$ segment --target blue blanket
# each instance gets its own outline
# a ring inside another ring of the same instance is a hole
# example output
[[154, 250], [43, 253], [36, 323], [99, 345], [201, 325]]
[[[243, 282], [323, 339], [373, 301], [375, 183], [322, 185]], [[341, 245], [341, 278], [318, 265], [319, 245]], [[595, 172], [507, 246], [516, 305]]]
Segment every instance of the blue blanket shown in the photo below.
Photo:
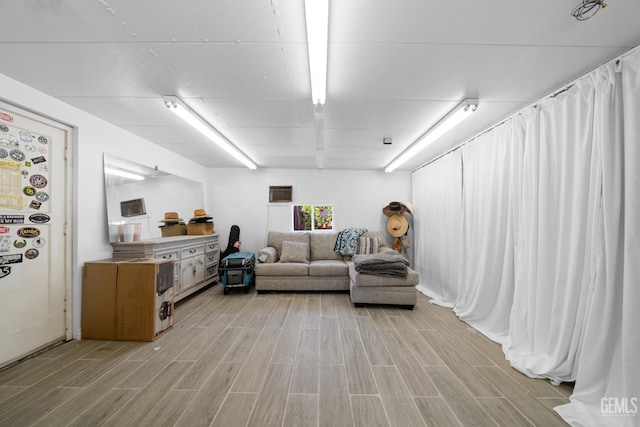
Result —
[[334, 247], [334, 251], [344, 256], [354, 255], [357, 245], [359, 237], [368, 230], [365, 228], [355, 228], [351, 227], [343, 230], [339, 232], [337, 238], [336, 243]]

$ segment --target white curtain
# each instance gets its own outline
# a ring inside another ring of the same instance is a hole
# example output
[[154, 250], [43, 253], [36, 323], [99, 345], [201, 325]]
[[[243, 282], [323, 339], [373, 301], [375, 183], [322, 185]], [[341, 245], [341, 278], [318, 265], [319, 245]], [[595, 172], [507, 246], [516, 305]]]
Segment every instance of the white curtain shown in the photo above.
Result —
[[594, 282], [594, 252], [599, 212], [601, 184], [599, 151], [593, 140], [594, 89], [591, 79], [587, 78], [579, 81], [565, 93], [541, 103], [537, 109], [539, 117], [538, 134], [534, 132], [525, 144], [521, 208], [522, 218], [518, 250], [522, 261], [516, 267], [519, 271], [516, 283], [508, 337], [502, 348], [513, 366], [531, 377], [548, 377], [555, 381], [571, 381], [575, 379], [574, 362], [582, 334], [586, 304]]
[[513, 300], [514, 278], [514, 238], [513, 234], [514, 216], [520, 198], [520, 180], [515, 178], [520, 177], [523, 148], [522, 133], [518, 132], [519, 122], [511, 119], [508, 123], [493, 129], [462, 148], [463, 166], [463, 204], [462, 259], [459, 284], [460, 291], [453, 310], [462, 319], [497, 342], [503, 342], [509, 328], [509, 319]]
[[419, 290], [433, 298], [438, 303], [449, 306], [456, 298], [460, 258], [461, 220], [461, 201], [462, 175], [460, 151], [455, 151], [444, 156], [434, 163], [414, 173], [412, 189], [412, 202], [416, 215], [414, 223], [414, 229], [416, 245], [416, 268], [420, 276]]
[[613, 64], [608, 64], [596, 72], [597, 92], [601, 95], [596, 104], [595, 138], [602, 148], [602, 212], [600, 253], [598, 259], [598, 280], [588, 311], [583, 347], [577, 358], [577, 379], [571, 403], [556, 408], [557, 412], [568, 422], [576, 426], [640, 426], [640, 334], [637, 329], [640, 324], [640, 209], [640, 53], [636, 53], [620, 61], [620, 71], [617, 80]]
[[[416, 205], [417, 259], [423, 290], [439, 303], [452, 306], [459, 317], [500, 343], [512, 366], [532, 377], [548, 378], [554, 382], [576, 380], [571, 402], [555, 410], [573, 426], [640, 426], [640, 271], [640, 50], [580, 78], [569, 90], [539, 103], [464, 146], [457, 160], [450, 154], [413, 174], [413, 192]], [[461, 181], [452, 180], [451, 171], [459, 166], [461, 160]]]

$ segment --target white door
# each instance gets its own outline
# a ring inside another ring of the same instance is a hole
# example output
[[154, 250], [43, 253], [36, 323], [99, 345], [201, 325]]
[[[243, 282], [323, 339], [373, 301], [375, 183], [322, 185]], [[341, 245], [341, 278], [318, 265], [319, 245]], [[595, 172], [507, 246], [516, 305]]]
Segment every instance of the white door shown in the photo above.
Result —
[[54, 343], [70, 338], [70, 314], [66, 310], [71, 278], [70, 236], [67, 232], [70, 215], [70, 170], [66, 154], [70, 148], [71, 128], [7, 104], [0, 102], [0, 310], [3, 320], [0, 324], [0, 367]]

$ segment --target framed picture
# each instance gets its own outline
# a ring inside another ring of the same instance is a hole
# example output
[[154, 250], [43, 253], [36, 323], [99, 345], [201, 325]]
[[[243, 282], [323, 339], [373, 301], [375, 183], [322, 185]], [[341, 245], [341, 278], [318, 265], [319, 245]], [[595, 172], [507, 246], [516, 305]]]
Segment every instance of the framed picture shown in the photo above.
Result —
[[137, 199], [123, 201], [120, 203], [121, 207], [121, 215], [124, 217], [130, 217], [142, 215], [146, 215], [146, 211], [144, 198], [139, 198]]

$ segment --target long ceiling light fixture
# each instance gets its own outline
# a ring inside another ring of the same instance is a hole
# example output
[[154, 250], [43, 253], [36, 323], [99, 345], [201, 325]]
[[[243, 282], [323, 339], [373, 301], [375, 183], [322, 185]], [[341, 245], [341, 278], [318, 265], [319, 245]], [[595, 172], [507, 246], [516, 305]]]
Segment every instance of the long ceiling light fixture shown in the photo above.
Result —
[[414, 156], [420, 151], [461, 122], [474, 112], [475, 112], [479, 104], [478, 99], [466, 99], [445, 116], [426, 132], [419, 137], [413, 144], [406, 149], [386, 166], [385, 172], [391, 172], [396, 169], [401, 165]]
[[308, 48], [311, 83], [312, 100], [313, 104], [325, 104], [326, 96], [327, 67], [328, 37], [328, 26], [329, 0], [305, 0], [305, 8]]
[[243, 152], [238, 148], [215, 128], [175, 96], [165, 96], [163, 99], [165, 105], [174, 113], [213, 142], [219, 146], [250, 169], [257, 170], [257, 165]]
[[145, 180], [145, 176], [124, 170], [107, 167], [105, 167], [104, 170], [105, 173], [111, 175], [127, 178], [129, 179], [138, 181]]

